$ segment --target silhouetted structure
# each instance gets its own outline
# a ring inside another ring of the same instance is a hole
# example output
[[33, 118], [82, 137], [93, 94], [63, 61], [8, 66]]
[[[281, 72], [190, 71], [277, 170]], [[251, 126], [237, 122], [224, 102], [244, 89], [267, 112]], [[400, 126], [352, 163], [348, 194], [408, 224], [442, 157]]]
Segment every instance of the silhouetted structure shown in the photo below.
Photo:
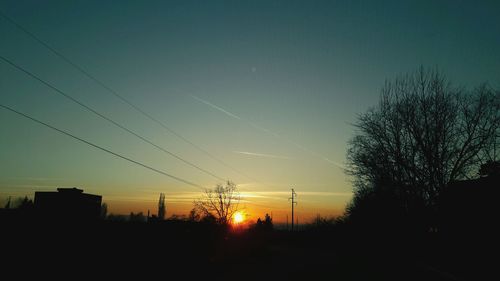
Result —
[[289, 197], [289, 201], [291, 201], [292, 213], [291, 212], [292, 216], [291, 230], [294, 231], [294, 205], [295, 205], [298, 203], [294, 200], [296, 200], [297, 195], [294, 190], [295, 189], [290, 189], [292, 190], [292, 194], [290, 198]]
[[255, 225], [255, 230], [262, 231], [272, 231], [273, 229], [273, 224], [271, 216], [270, 216], [266, 212], [265, 219], [263, 220], [259, 217]]
[[47, 219], [67, 219], [80, 221], [81, 220], [94, 220], [99, 219], [101, 212], [101, 206], [102, 196], [83, 193], [83, 189], [73, 188], [58, 188], [56, 192], [35, 192], [35, 198], [34, 202], [36, 213]]
[[472, 235], [482, 236], [491, 232], [497, 228], [498, 199], [500, 194], [499, 185], [500, 177], [497, 173], [492, 175], [471, 180], [457, 181], [452, 183], [445, 191], [442, 195], [440, 202], [440, 227], [440, 231], [447, 235], [460, 236], [464, 237]]
[[158, 208], [158, 219], [160, 220], [164, 220], [165, 218], [166, 211], [165, 200], [165, 195], [164, 193], [160, 193], [159, 203]]

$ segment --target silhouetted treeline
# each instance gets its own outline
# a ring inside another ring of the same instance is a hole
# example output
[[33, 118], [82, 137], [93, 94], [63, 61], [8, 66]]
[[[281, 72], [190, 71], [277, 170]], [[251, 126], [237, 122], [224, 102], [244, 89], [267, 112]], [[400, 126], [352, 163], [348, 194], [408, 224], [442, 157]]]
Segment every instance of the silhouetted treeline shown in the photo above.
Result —
[[[451, 85], [440, 72], [421, 69], [416, 72], [387, 82], [382, 90], [379, 104], [359, 116], [354, 137], [350, 141], [347, 154], [348, 164], [348, 174], [352, 176], [354, 187], [354, 195], [343, 218], [334, 228], [339, 233], [349, 236], [353, 244], [353, 250], [362, 253], [366, 257], [372, 252], [382, 253], [372, 256], [374, 260], [391, 256], [393, 262], [410, 272], [418, 267], [435, 272], [437, 280], [482, 280], [495, 270], [488, 256], [496, 254], [490, 247], [497, 241], [494, 229], [499, 229], [495, 199], [499, 198], [500, 164], [498, 157], [497, 140], [500, 128], [500, 92], [484, 84], [471, 90]], [[407, 260], [393, 260], [394, 256], [399, 256]], [[382, 268], [382, 263], [372, 262]], [[407, 276], [400, 278], [407, 280]]]
[[[233, 231], [229, 223], [237, 208], [237, 189], [232, 183], [207, 191], [187, 216], [172, 216], [165, 220], [138, 212], [123, 217], [107, 213], [107, 206], [99, 200], [92, 203], [92, 220], [83, 220], [81, 216], [57, 216], [57, 212], [37, 214], [36, 204], [27, 198], [8, 202], [0, 212], [2, 251], [7, 258], [5, 269], [21, 264], [40, 274], [48, 272], [50, 276], [66, 271], [96, 273], [104, 270], [113, 274], [154, 274], [167, 278], [175, 276], [183, 279], [308, 280], [486, 280], [496, 273], [495, 244], [498, 236], [497, 201], [499, 197], [500, 165], [497, 156], [496, 140], [498, 135], [500, 105], [499, 92], [483, 84], [472, 91], [452, 86], [440, 73], [422, 70], [387, 83], [382, 91], [380, 104], [359, 117], [356, 133], [348, 147], [349, 174], [354, 178], [354, 196], [343, 217], [335, 218], [318, 216], [298, 232], [279, 230], [267, 213], [263, 219], [259, 218], [247, 231]], [[77, 189], [63, 190], [66, 194], [81, 194]], [[56, 215], [57, 219], [46, 219], [48, 214]]]
[[252, 225], [252, 230], [257, 231], [272, 231], [274, 228], [273, 221], [270, 215], [266, 213], [264, 220], [263, 220], [259, 217], [254, 225]]
[[[419, 232], [423, 233], [435, 230], [438, 226], [440, 196], [448, 188], [452, 188], [454, 182], [479, 177], [480, 166], [488, 162], [491, 166], [483, 166], [483, 172], [498, 164], [492, 164], [497, 157], [496, 142], [500, 126], [500, 92], [486, 85], [481, 85], [472, 90], [456, 87], [449, 83], [443, 75], [436, 71], [427, 71], [422, 68], [415, 73], [387, 82], [383, 88], [379, 105], [360, 115], [355, 125], [356, 133], [350, 142], [347, 157], [349, 166], [348, 173], [353, 177], [355, 189], [353, 199], [346, 212], [348, 220], [359, 226], [366, 226], [372, 231], [381, 230]], [[464, 200], [464, 209], [469, 203]]]

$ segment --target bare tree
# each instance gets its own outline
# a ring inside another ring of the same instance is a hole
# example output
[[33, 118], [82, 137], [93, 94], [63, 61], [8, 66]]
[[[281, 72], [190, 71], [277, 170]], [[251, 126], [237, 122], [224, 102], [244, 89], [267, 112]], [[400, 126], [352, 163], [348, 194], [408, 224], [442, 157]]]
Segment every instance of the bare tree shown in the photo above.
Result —
[[418, 72], [399, 78], [392, 82], [387, 82], [383, 88], [378, 106], [359, 116], [358, 121], [355, 125], [357, 130], [349, 145], [347, 154], [348, 166], [348, 173], [354, 176], [355, 196], [351, 209], [358, 203], [373, 197], [373, 193], [383, 193], [397, 200], [403, 209], [408, 210], [413, 207], [426, 208], [434, 206], [441, 191], [452, 181], [471, 177], [476, 174], [481, 164], [496, 158], [495, 138], [498, 134], [500, 118], [499, 111], [499, 94], [484, 84], [471, 91], [453, 87], [440, 73], [421, 68]]
[[199, 213], [196, 208], [194, 208], [189, 212], [188, 219], [189, 221], [194, 222], [199, 222], [201, 218]]
[[195, 209], [205, 216], [212, 216], [216, 218], [217, 223], [224, 225], [229, 223], [234, 213], [238, 211], [240, 196], [236, 184], [230, 181], [227, 181], [226, 186], [219, 184], [213, 189], [206, 189], [202, 197], [194, 202]]

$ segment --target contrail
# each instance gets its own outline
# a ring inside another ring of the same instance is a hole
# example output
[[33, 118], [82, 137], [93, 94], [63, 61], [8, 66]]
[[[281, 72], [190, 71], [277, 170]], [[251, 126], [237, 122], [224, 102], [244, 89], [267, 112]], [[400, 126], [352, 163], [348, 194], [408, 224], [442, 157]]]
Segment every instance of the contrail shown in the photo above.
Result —
[[[354, 194], [351, 192], [335, 192], [313, 191], [304, 191], [299, 193], [300, 196], [335, 196], [342, 197], [351, 196]], [[289, 195], [290, 191], [255, 191], [253, 192], [245, 192], [245, 196], [247, 194], [250, 196], [258, 197], [259, 196], [278, 196], [280, 197], [275, 197], [273, 198], [283, 199], [283, 196]]]
[[341, 169], [345, 170], [347, 169], [345, 165], [342, 164], [335, 161], [331, 160], [330, 159], [326, 157], [322, 157], [323, 159], [324, 160], [336, 166]]
[[256, 129], [272, 135], [276, 137], [280, 137], [279, 135], [269, 130], [254, 123], [244, 119], [214, 104], [210, 102], [193, 95], [191, 95], [191, 97], [202, 103], [211, 107], [229, 116], [242, 121], [246, 123], [250, 126]]
[[260, 157], [271, 158], [280, 159], [291, 160], [292, 158], [285, 156], [276, 155], [270, 154], [258, 153], [243, 151], [232, 151], [235, 153], [252, 156]]
[[[267, 203], [271, 200], [276, 201], [281, 201], [286, 200], [287, 196], [289, 195], [289, 191], [249, 191], [245, 191], [240, 193], [241, 198], [245, 200], [252, 198], [259, 199], [260, 202], [267, 199]], [[307, 192], [300, 192], [300, 196], [309, 197], [326, 197], [324, 196], [333, 197], [349, 197], [353, 196], [353, 192], [330, 192], [312, 191]]]
[[61, 181], [68, 180], [70, 179], [62, 178], [52, 178], [34, 177], [11, 177], [6, 179], [13, 180], [20, 180], [37, 181]]
[[[277, 133], [242, 118], [214, 104], [193, 95], [190, 96], [192, 97], [200, 102], [205, 104], [229, 116], [244, 122], [256, 129], [262, 131], [271, 135], [277, 138], [280, 138], [286, 141], [295, 146], [301, 150], [310, 154], [318, 158], [343, 170], [347, 170], [346, 169], [345, 165], [332, 160], [324, 156], [289, 139]], [[256, 153], [254, 154], [243, 152], [234, 152], [238, 153], [245, 154], [249, 155], [267, 157], [272, 156], [270, 155]], [[291, 159], [289, 158], [283, 158], [278, 156], [273, 158]]]
[[273, 136], [278, 138], [282, 137], [280, 135], [265, 128], [258, 125], [254, 123], [249, 121], [243, 120], [244, 121], [251, 126], [257, 129], [272, 135]]
[[200, 102], [205, 104], [211, 107], [224, 113], [229, 116], [239, 120], [243, 120], [240, 117], [218, 106], [211, 103], [196, 96], [192, 95], [190, 96], [192, 97]]
[[211, 107], [229, 116], [242, 121], [246, 123], [252, 127], [256, 129], [272, 135], [276, 137], [279, 137], [279, 135], [269, 130], [254, 123], [244, 119], [226, 110], [221, 107], [214, 104], [210, 102], [193, 95], [191, 95], [191, 97], [202, 103]]
[[302, 150], [308, 153], [325, 161], [329, 163], [330, 164], [332, 164], [341, 169], [346, 170], [346, 169], [345, 165], [342, 164], [332, 160], [316, 152], [297, 143], [283, 137], [281, 137], [293, 145]]

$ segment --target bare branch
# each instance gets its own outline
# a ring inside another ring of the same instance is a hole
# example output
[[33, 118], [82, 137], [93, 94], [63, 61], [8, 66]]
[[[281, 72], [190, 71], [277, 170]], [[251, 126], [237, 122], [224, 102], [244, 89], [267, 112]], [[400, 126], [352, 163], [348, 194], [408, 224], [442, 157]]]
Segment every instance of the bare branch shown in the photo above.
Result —
[[220, 184], [216, 185], [215, 189], [207, 189], [202, 196], [202, 198], [194, 202], [195, 208], [205, 216], [214, 216], [219, 224], [223, 224], [224, 225], [229, 223], [234, 213], [238, 211], [240, 197], [235, 183], [228, 181], [225, 186]]

